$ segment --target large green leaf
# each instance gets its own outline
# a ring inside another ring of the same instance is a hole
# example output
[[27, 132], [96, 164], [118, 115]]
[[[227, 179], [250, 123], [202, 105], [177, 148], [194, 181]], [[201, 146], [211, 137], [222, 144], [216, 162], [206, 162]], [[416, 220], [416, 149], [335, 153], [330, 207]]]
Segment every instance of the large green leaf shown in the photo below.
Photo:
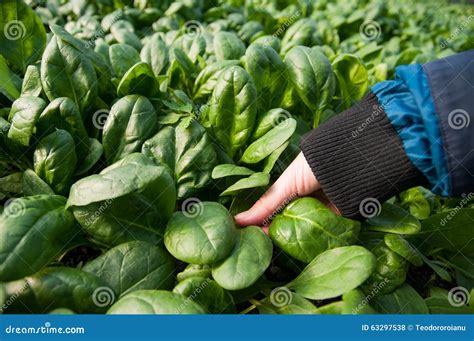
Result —
[[117, 90], [117, 94], [120, 96], [135, 94], [151, 97], [157, 93], [159, 86], [152, 69], [151, 69], [150, 65], [144, 62], [139, 62], [131, 67], [123, 76], [118, 86]]
[[293, 134], [296, 128], [297, 123], [294, 119], [288, 118], [276, 126], [249, 146], [244, 152], [240, 161], [245, 163], [252, 164], [260, 162], [285, 143]]
[[225, 70], [216, 84], [215, 88], [210, 100], [209, 113], [208, 111], [210, 128], [217, 140], [232, 158], [245, 143], [249, 137], [252, 131], [256, 115], [256, 106], [257, 92], [254, 84], [248, 73], [240, 67], [233, 66]]
[[169, 65], [169, 49], [165, 42], [162, 40], [160, 35], [157, 33], [151, 36], [147, 42], [143, 47], [140, 53], [141, 60], [148, 63], [151, 67], [156, 77], [161, 74], [165, 73], [166, 69]]
[[354, 244], [358, 235], [360, 227], [360, 223], [338, 216], [322, 203], [316, 199], [308, 197], [295, 200], [286, 207], [281, 214], [277, 215], [272, 222], [269, 229], [269, 234], [274, 242], [289, 255], [306, 263], [312, 261], [316, 256], [325, 251], [332, 248]]
[[283, 98], [288, 80], [286, 72], [286, 66], [278, 54], [270, 45], [251, 44], [247, 49], [244, 57], [245, 67], [248, 72], [253, 79], [258, 93], [258, 105], [259, 111], [271, 109], [279, 106]]
[[420, 295], [409, 285], [405, 283], [400, 287], [390, 294], [378, 296], [374, 297], [374, 305], [379, 312], [386, 314], [429, 314], [428, 306]]
[[230, 290], [238, 290], [246, 288], [252, 285], [260, 277], [270, 264], [272, 255], [272, 244], [270, 240], [260, 228], [255, 226], [249, 226], [240, 230], [238, 239], [232, 252], [229, 256], [219, 263], [213, 265], [212, 270], [212, 275], [218, 284], [224, 288]]
[[49, 42], [42, 57], [41, 64], [41, 79], [44, 91], [49, 100], [53, 100], [60, 97], [68, 97], [74, 102], [81, 112], [89, 108], [96, 99], [98, 90], [98, 84], [96, 72], [93, 63], [86, 54], [61, 36], [54, 35]]
[[46, 33], [43, 25], [40, 19], [34, 11], [22, 0], [3, 0], [0, 9], [0, 32], [3, 32], [0, 36], [0, 53], [18, 70], [25, 71], [28, 65], [32, 64], [41, 58], [46, 42]]
[[130, 95], [122, 98], [113, 105], [105, 123], [103, 131], [103, 137], [102, 141], [106, 160], [111, 164], [127, 155], [140, 150], [144, 141], [152, 136], [158, 129], [158, 119], [153, 106], [149, 100], [145, 97], [137, 95]]
[[236, 182], [223, 191], [220, 195], [221, 196], [231, 195], [235, 195], [244, 190], [250, 189], [267, 186], [270, 180], [270, 177], [268, 173], [259, 172], [250, 175], [249, 177], [241, 179]]
[[125, 296], [118, 301], [108, 310], [107, 314], [204, 314], [205, 310], [197, 303], [190, 300], [186, 296], [179, 294], [161, 290], [139, 290]]
[[369, 230], [402, 234], [414, 234], [420, 232], [421, 226], [420, 221], [402, 208], [393, 204], [387, 203], [383, 203], [381, 211], [379, 215], [370, 218], [366, 220]]
[[474, 230], [472, 227], [472, 223], [474, 220], [474, 209], [470, 208], [456, 208], [452, 210], [434, 215], [423, 221], [421, 234], [429, 245], [452, 251], [457, 253], [461, 249], [463, 254], [474, 256]]
[[120, 297], [137, 290], [148, 289], [161, 289], [168, 290], [172, 288], [174, 283], [174, 263], [169, 254], [158, 246], [142, 241], [135, 241], [116, 246], [97, 258], [87, 263], [83, 268], [84, 271], [94, 274], [108, 284], [113, 291]]
[[178, 189], [178, 198], [184, 198], [189, 197], [208, 184], [211, 178], [211, 172], [217, 161], [216, 154], [210, 138], [206, 131], [196, 120], [191, 120], [187, 126], [183, 122], [175, 127], [165, 127], [149, 140], [145, 141], [142, 147], [142, 152], [159, 164], [168, 166], [174, 174]]
[[0, 93], [7, 97], [10, 101], [14, 101], [20, 97], [20, 87], [21, 79], [17, 75], [12, 72], [8, 66], [6, 61], [2, 55], [0, 55], [0, 78], [3, 80], [0, 84]]
[[67, 199], [56, 195], [38, 195], [16, 199], [9, 204], [0, 216], [0, 281], [9, 281], [18, 279], [35, 273], [52, 261], [59, 258], [65, 246], [78, 232], [72, 214], [63, 209]]
[[41, 178], [58, 194], [67, 195], [67, 194], [72, 183], [72, 179], [75, 171], [77, 161], [73, 137], [65, 130], [59, 129], [40, 140], [35, 149], [33, 157], [34, 165], [34, 169], [36, 173]]
[[11, 126], [8, 132], [8, 138], [24, 146], [29, 146], [31, 137], [36, 131], [36, 124], [39, 117], [46, 104], [43, 99], [35, 97], [21, 97], [13, 103], [10, 115]]
[[239, 58], [244, 55], [245, 51], [245, 47], [244, 43], [240, 40], [236, 34], [231, 32], [220, 31], [214, 35], [214, 49], [217, 61], [228, 60], [234, 60]]
[[235, 243], [237, 235], [234, 225], [233, 219], [225, 207], [215, 202], [198, 202], [193, 203], [193, 207], [182, 207], [190, 210], [175, 212], [169, 221], [166, 229], [165, 238], [165, 244], [167, 249], [175, 258], [189, 263], [198, 264], [211, 264], [221, 260], [230, 254]]
[[313, 260], [302, 272], [298, 277], [286, 286], [307, 299], [329, 299], [346, 293], [362, 284], [372, 273], [375, 267], [376, 260], [373, 254], [366, 249], [360, 246], [346, 246], [329, 250], [322, 253]]
[[7, 313], [24, 313], [26, 309], [28, 313], [44, 314], [55, 308], [67, 308], [82, 314], [86, 313], [91, 314], [104, 313], [108, 306], [114, 301], [115, 297], [114, 293], [106, 285], [102, 280], [95, 276], [75, 268], [61, 267], [54, 267], [45, 269], [32, 276], [16, 281], [7, 283], [3, 285], [8, 298], [11, 303], [7, 309]]
[[156, 242], [162, 239], [164, 226], [174, 209], [176, 200], [176, 191], [174, 182], [168, 170], [162, 166], [157, 166], [143, 154], [135, 153], [129, 155], [97, 174], [84, 178], [72, 185], [68, 202], [68, 207], [72, 207], [75, 218], [92, 237], [97, 242], [111, 246], [130, 241], [137, 240]]

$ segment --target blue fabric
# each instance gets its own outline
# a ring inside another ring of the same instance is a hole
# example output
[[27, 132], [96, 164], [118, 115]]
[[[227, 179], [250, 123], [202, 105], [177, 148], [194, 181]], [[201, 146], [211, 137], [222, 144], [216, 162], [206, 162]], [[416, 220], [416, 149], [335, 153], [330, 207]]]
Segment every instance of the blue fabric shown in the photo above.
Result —
[[400, 137], [407, 155], [412, 162], [427, 178], [432, 186], [432, 191], [438, 195], [449, 196], [451, 192], [449, 174], [437, 115], [431, 94], [428, 80], [421, 65], [414, 64], [397, 67], [395, 80], [381, 82], [372, 87], [373, 91]]
[[474, 82], [474, 49], [456, 54], [424, 64], [423, 69], [429, 83], [429, 87], [437, 115], [449, 172], [450, 195], [459, 196], [474, 191]]

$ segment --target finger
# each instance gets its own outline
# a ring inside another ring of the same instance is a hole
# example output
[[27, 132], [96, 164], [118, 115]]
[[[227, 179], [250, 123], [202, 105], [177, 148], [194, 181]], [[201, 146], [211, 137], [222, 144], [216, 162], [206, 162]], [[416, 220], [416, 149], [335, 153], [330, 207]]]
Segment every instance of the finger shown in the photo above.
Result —
[[291, 193], [292, 191], [291, 185], [283, 174], [270, 188], [250, 209], [235, 216], [235, 219], [238, 224], [243, 226], [252, 225], [262, 225], [264, 221], [277, 211], [289, 198], [296, 196], [296, 193]]

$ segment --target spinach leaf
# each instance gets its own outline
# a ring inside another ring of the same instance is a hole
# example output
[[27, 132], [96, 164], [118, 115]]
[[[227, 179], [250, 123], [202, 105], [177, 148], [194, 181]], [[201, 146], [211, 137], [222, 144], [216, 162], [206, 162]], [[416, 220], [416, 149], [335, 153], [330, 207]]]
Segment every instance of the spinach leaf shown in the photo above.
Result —
[[36, 173], [41, 178], [57, 193], [64, 195], [68, 193], [72, 180], [74, 174], [77, 161], [73, 138], [66, 130], [58, 130], [40, 140], [34, 152], [33, 158], [34, 162], [34, 169]]
[[144, 141], [151, 137], [155, 133], [159, 126], [157, 116], [154, 108], [150, 101], [145, 97], [137, 95], [130, 95], [120, 99], [112, 106], [103, 129], [103, 137], [102, 139], [105, 157], [109, 164], [111, 164], [125, 157], [125, 156], [140, 150]]
[[151, 69], [150, 65], [144, 62], [139, 62], [132, 66], [123, 76], [117, 88], [117, 94], [120, 96], [124, 96], [133, 94], [146, 96], [147, 97], [152, 97], [158, 92], [159, 86], [152, 69]]
[[249, 226], [239, 231], [239, 236], [233, 250], [227, 258], [220, 262], [212, 266], [212, 276], [217, 283], [224, 288], [230, 290], [238, 290], [246, 288], [254, 284], [257, 280], [270, 265], [272, 254], [272, 244], [270, 240], [260, 228], [255, 226]]
[[40, 69], [37, 65], [29, 65], [26, 70], [22, 85], [21, 92], [21, 97], [27, 96], [40, 97], [43, 91], [41, 82]]
[[367, 219], [368, 228], [373, 231], [388, 232], [402, 234], [415, 234], [419, 232], [421, 228], [420, 222], [414, 217], [402, 208], [393, 204], [387, 203], [383, 203], [380, 215]]
[[257, 94], [255, 86], [250, 76], [243, 68], [236, 66], [232, 66], [224, 71], [217, 83], [211, 96], [208, 113], [211, 130], [218, 141], [230, 157], [233, 157], [245, 143], [249, 137], [252, 131], [256, 115], [256, 102]]
[[212, 178], [214, 179], [218, 179], [231, 176], [240, 176], [251, 175], [255, 172], [245, 167], [237, 166], [233, 164], [220, 164], [215, 167], [212, 171]]
[[287, 83], [286, 66], [276, 51], [272, 47], [265, 45], [253, 44], [246, 50], [244, 60], [246, 69], [254, 81], [258, 95], [258, 106], [259, 112], [270, 108], [274, 108], [279, 106], [283, 98]]
[[169, 254], [158, 246], [142, 241], [134, 241], [116, 246], [97, 258], [85, 264], [83, 271], [91, 273], [100, 278], [109, 285], [112, 290], [120, 297], [137, 290], [148, 289], [172, 289], [174, 282], [174, 263]]
[[270, 180], [270, 177], [268, 173], [259, 172], [253, 174], [246, 178], [241, 179], [236, 182], [223, 191], [219, 196], [235, 195], [244, 190], [250, 189], [267, 186]]
[[26, 196], [31, 196], [39, 194], [54, 194], [54, 192], [49, 185], [45, 182], [31, 169], [28, 169], [24, 171], [22, 178], [22, 184], [23, 194]]
[[62, 36], [55, 34], [51, 39], [45, 49], [41, 62], [41, 79], [44, 91], [47, 97], [50, 101], [60, 97], [68, 97], [74, 102], [81, 112], [89, 108], [96, 99], [98, 90], [98, 84], [96, 72], [93, 63], [86, 54], [81, 51], [77, 46], [73, 45]]
[[363, 289], [366, 293], [389, 294], [404, 283], [408, 272], [408, 262], [401, 256], [386, 246], [385, 244], [381, 243], [371, 250], [377, 259], [375, 270], [368, 280], [363, 284]]
[[53, 260], [58, 259], [65, 246], [78, 232], [72, 214], [64, 210], [66, 199], [60, 196], [52, 195], [39, 195], [16, 199], [7, 206], [0, 217], [0, 235], [2, 242], [0, 246], [0, 281], [7, 281], [15, 280], [33, 274], [41, 269]]
[[72, 208], [75, 217], [85, 231], [89, 233], [92, 239], [101, 244], [112, 246], [135, 240], [140, 240], [154, 243], [162, 239], [164, 225], [168, 220], [175, 207], [176, 197], [176, 191], [173, 179], [166, 168], [155, 165], [152, 161], [142, 154], [136, 153], [127, 156], [99, 173], [82, 179], [72, 185], [67, 205]]
[[236, 240], [237, 232], [235, 229], [233, 219], [225, 207], [215, 202], [197, 202], [194, 211], [175, 212], [167, 224], [164, 241], [167, 249], [175, 258], [189, 263], [198, 264], [211, 264], [221, 260], [228, 256], [231, 252]]
[[[90, 314], [103, 313], [106, 311], [108, 303], [112, 303], [115, 297], [105, 283], [95, 276], [75, 268], [61, 267], [56, 267], [52, 268], [47, 268], [39, 272], [34, 275], [17, 281], [4, 284], [4, 288], [12, 303], [7, 309], [8, 313], [15, 313], [22, 312], [26, 309], [31, 313], [42, 314], [46, 313], [50, 310], [58, 308], [65, 308], [70, 309], [78, 313], [86, 313]], [[99, 295], [106, 295], [106, 301], [102, 302]]]
[[10, 101], [14, 101], [20, 97], [20, 89], [21, 79], [15, 74], [10, 70], [4, 57], [0, 54], [0, 78], [3, 80], [0, 84], [0, 93], [7, 97]]
[[178, 198], [185, 198], [194, 194], [200, 189], [205, 187], [209, 182], [211, 178], [211, 172], [217, 161], [216, 154], [209, 136], [205, 130], [194, 118], [187, 126], [183, 121], [175, 127], [165, 127], [149, 140], [145, 141], [142, 147], [142, 153], [154, 160], [157, 164], [168, 166], [175, 177], [178, 189]]
[[208, 278], [192, 276], [179, 282], [173, 290], [174, 293], [180, 294], [197, 303], [204, 308], [207, 312], [212, 314], [235, 313], [235, 308], [232, 296], [215, 282], [214, 280]]
[[30, 145], [30, 139], [36, 131], [36, 124], [39, 117], [46, 104], [43, 99], [29, 96], [30, 97], [21, 97], [13, 103], [10, 115], [11, 125], [8, 132], [8, 138], [26, 147]]
[[474, 218], [474, 209], [468, 208], [454, 209], [443, 213], [435, 214], [422, 222], [421, 236], [425, 237], [428, 244], [434, 247], [438, 247], [455, 252], [462, 249], [463, 254], [474, 256], [474, 229], [466, 227], [471, 226]]
[[393, 292], [389, 294], [375, 297], [374, 302], [375, 307], [382, 313], [387, 314], [427, 314], [429, 313], [427, 305], [421, 296], [409, 285], [405, 283]]
[[301, 273], [296, 279], [287, 284], [288, 288], [293, 290], [298, 294], [306, 298], [313, 299], [326, 299], [336, 297], [346, 293], [362, 284], [374, 271], [376, 262], [374, 255], [366, 249], [360, 246], [346, 246], [325, 251], [315, 258]]
[[2, 32], [0, 40], [0, 52], [18, 71], [25, 71], [28, 65], [32, 64], [41, 58], [46, 42], [46, 31], [40, 19], [34, 11], [23, 0], [10, 0], [4, 2], [0, 8], [0, 32]]
[[140, 56], [141, 60], [149, 64], [154, 72], [155, 76], [165, 73], [165, 72], [169, 65], [169, 49], [165, 42], [161, 38], [160, 34], [155, 32], [145, 44], [140, 52]]
[[286, 142], [293, 134], [296, 128], [296, 121], [289, 117], [288, 119], [280, 123], [264, 135], [250, 145], [244, 152], [240, 161], [249, 164], [258, 163], [268, 156]]
[[107, 314], [204, 314], [205, 310], [197, 303], [190, 300], [187, 297], [183, 295], [162, 290], [141, 290], [130, 293], [119, 300], [108, 310]]
[[275, 217], [270, 226], [269, 230], [269, 234], [273, 241], [278, 246], [289, 255], [297, 259], [306, 263], [310, 262], [317, 256], [323, 252], [330, 249], [353, 244], [355, 243], [361, 225], [357, 222], [338, 216], [322, 203], [315, 199], [307, 197], [298, 199], [289, 204], [282, 212]]
[[238, 37], [235, 33], [221, 31], [214, 34], [214, 50], [216, 57], [217, 61], [238, 59], [245, 54], [245, 45]]

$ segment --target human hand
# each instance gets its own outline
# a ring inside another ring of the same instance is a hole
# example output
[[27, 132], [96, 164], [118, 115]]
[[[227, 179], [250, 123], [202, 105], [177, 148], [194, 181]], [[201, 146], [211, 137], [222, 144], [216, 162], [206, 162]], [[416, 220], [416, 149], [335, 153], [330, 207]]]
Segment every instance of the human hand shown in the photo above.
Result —
[[317, 192], [320, 188], [320, 185], [302, 153], [300, 153], [271, 187], [267, 191], [250, 209], [235, 216], [235, 219], [238, 224], [243, 226], [252, 225], [266, 225], [267, 219], [280, 211], [284, 206], [297, 197], [310, 195]]

